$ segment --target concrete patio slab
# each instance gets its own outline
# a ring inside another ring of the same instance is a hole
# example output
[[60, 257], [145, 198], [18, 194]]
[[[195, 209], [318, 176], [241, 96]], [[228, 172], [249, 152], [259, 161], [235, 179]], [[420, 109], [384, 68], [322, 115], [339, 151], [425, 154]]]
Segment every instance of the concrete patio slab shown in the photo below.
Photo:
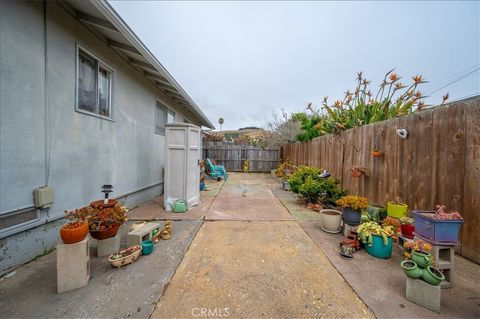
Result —
[[200, 310], [205, 309], [234, 318], [342, 318], [361, 317], [373, 318], [371, 311], [364, 305], [315, 244], [295, 221], [253, 221], [249, 222], [237, 221], [219, 221], [204, 223], [154, 312], [151, 318], [190, 318], [200, 315]]
[[[148, 318], [165, 287], [174, 273], [184, 254], [201, 225], [201, 221], [178, 221], [173, 223], [173, 238], [166, 241], [160, 241], [151, 255], [140, 257], [135, 263], [118, 269], [112, 268], [106, 257], [98, 258], [94, 247], [91, 252], [91, 279], [86, 287], [60, 294], [56, 294], [56, 253], [53, 252], [17, 269], [13, 276], [1, 278], [0, 283], [0, 317], [5, 318], [123, 318], [131, 317], [138, 318]], [[128, 229], [123, 227], [123, 240]], [[94, 245], [95, 240], [91, 239]]]
[[321, 230], [317, 221], [300, 221], [300, 224], [325, 254], [335, 267], [360, 297], [372, 310], [378, 318], [480, 318], [480, 266], [461, 257], [455, 255], [455, 286], [450, 289], [442, 289], [441, 314], [430, 311], [406, 300], [406, 278], [400, 265], [402, 259], [400, 250], [394, 247], [391, 259], [383, 260], [370, 256], [363, 250], [356, 252], [353, 259], [347, 260], [339, 256], [339, 243], [344, 236], [337, 234], [329, 234]]

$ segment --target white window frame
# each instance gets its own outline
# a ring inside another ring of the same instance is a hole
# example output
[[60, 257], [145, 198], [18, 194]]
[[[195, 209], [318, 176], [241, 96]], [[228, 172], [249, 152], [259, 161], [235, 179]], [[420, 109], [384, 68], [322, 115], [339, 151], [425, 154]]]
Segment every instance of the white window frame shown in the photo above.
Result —
[[[174, 123], [176, 120], [176, 112], [174, 111], [166, 105], [162, 101], [157, 99], [155, 105], [155, 134], [161, 135], [164, 136], [165, 134], [165, 125], [170, 123]], [[157, 119], [157, 113], [158, 106], [160, 106], [164, 108], [166, 112], [165, 121], [161, 127], [163, 127], [163, 131], [161, 130], [157, 130], [158, 126]], [[173, 122], [168, 122], [168, 115], [172, 115], [174, 119]]]
[[[113, 101], [113, 97], [114, 79], [115, 69], [114, 69], [90, 51], [86, 49], [77, 43], [76, 46], [76, 55], [75, 59], [76, 63], [75, 82], [75, 111], [81, 113], [89, 115], [114, 122]], [[108, 106], [109, 112], [109, 116], [104, 115], [86, 110], [79, 107], [79, 55], [81, 50], [83, 54], [88, 56], [97, 62], [96, 85], [96, 103], [99, 103], [98, 94], [98, 78], [99, 68], [101, 67], [108, 71], [110, 75], [109, 80], [109, 101]]]

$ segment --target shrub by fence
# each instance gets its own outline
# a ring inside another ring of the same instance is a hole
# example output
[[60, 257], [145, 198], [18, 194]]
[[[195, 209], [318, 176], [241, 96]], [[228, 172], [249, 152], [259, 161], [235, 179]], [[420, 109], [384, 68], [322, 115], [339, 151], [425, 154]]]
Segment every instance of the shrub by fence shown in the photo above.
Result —
[[280, 162], [280, 148], [263, 148], [250, 145], [238, 144], [231, 142], [210, 142], [205, 143], [203, 146], [203, 158], [213, 159], [218, 165], [224, 165], [227, 171], [244, 171], [244, 162], [248, 160], [250, 172], [269, 172], [277, 167]]
[[[282, 158], [290, 158], [295, 165], [301, 164], [330, 169], [331, 175], [341, 180], [341, 185], [351, 193], [368, 197], [371, 203], [384, 203], [388, 200], [407, 203], [410, 210], [417, 209], [432, 210], [436, 204], [444, 203], [449, 210], [457, 210], [462, 213], [465, 222], [462, 228], [461, 237], [462, 245], [456, 252], [480, 264], [480, 97], [477, 97], [453, 103], [449, 105], [386, 121], [344, 131], [337, 135], [329, 135], [315, 138], [307, 142], [284, 145], [282, 149]], [[353, 165], [366, 166], [370, 172], [370, 177], [355, 178], [346, 170]], [[408, 132], [408, 137], [403, 139], [397, 135], [396, 130], [404, 127]], [[378, 148], [382, 153], [381, 158], [374, 158], [371, 153], [374, 148]]]

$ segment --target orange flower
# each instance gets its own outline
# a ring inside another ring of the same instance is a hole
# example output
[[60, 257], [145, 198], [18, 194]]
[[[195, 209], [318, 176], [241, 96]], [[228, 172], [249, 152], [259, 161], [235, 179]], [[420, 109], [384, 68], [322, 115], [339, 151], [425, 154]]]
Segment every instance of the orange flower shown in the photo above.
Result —
[[399, 78], [397, 74], [395, 73], [393, 73], [389, 75], [389, 79], [393, 82], [397, 82], [395, 81], [399, 80]]
[[421, 75], [417, 75], [413, 77], [412, 78], [416, 85], [417, 84], [424, 83], [427, 81], [424, 81]]
[[334, 103], [334, 106], [338, 108], [341, 107], [342, 103], [340, 100], [336, 100]]

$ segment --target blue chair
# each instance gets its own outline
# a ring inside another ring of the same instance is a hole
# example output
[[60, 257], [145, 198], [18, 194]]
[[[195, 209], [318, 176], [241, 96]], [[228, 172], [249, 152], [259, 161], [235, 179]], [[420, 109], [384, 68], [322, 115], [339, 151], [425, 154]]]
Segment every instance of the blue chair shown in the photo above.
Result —
[[223, 165], [213, 165], [209, 159], [207, 157], [206, 162], [209, 172], [209, 176], [213, 178], [216, 178], [223, 177], [225, 181], [226, 180], [228, 179], [228, 175], [226, 170]]

